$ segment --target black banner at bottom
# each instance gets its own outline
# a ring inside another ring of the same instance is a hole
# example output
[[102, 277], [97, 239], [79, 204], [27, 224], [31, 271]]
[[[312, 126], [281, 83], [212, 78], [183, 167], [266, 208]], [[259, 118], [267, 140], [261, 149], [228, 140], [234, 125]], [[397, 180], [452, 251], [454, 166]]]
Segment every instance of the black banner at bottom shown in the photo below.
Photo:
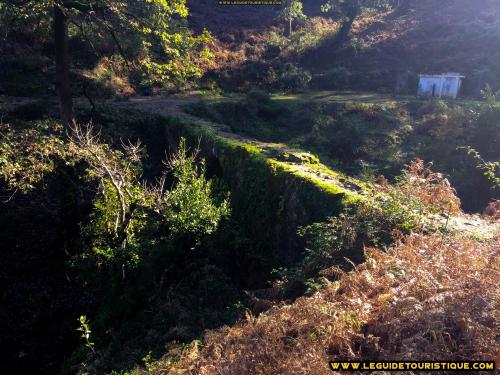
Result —
[[329, 363], [331, 371], [381, 371], [441, 371], [495, 371], [496, 366], [494, 361], [330, 361]]

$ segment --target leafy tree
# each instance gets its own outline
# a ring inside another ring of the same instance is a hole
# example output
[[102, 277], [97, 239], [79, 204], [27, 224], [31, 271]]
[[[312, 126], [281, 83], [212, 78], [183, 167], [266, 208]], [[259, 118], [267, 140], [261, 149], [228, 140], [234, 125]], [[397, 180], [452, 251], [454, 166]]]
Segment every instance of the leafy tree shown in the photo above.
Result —
[[287, 22], [288, 24], [288, 35], [292, 35], [292, 23], [293, 21], [307, 18], [303, 12], [303, 5], [301, 1], [295, 0], [288, 0], [286, 3], [279, 16], [279, 18]]
[[[153, 83], [179, 80], [201, 76], [200, 64], [208, 63], [213, 57], [208, 47], [212, 40], [207, 30], [195, 37], [186, 25], [187, 9], [185, 0], [103, 0], [99, 1], [89, 0], [0, 0], [0, 20], [9, 17], [13, 20], [51, 19], [53, 38], [55, 47], [56, 85], [60, 101], [62, 122], [67, 126], [74, 123], [72, 99], [70, 85], [70, 59], [68, 47], [69, 26], [81, 31], [88, 43], [107, 35], [112, 40], [128, 66], [137, 65], [150, 79]], [[127, 40], [131, 46], [127, 49]], [[92, 33], [85, 33], [90, 28]]]
[[54, 172], [55, 167], [54, 159], [65, 158], [69, 163], [71, 158], [68, 154], [63, 142], [59, 137], [52, 135], [61, 133], [62, 129], [61, 124], [55, 125], [47, 121], [33, 122], [29, 128], [19, 131], [7, 124], [0, 123], [0, 177], [6, 184], [8, 188], [15, 192], [27, 192], [33, 189], [42, 180], [44, 175]]
[[497, 103], [497, 97], [500, 97], [500, 91], [495, 92], [491, 86], [490, 84], [486, 84], [484, 89], [480, 91], [483, 97], [483, 98], [487, 104], [491, 107], [495, 106]]
[[381, 11], [389, 9], [394, 6], [394, 1], [388, 0], [329, 0], [321, 6], [321, 12], [330, 14], [333, 19], [340, 20], [342, 24], [336, 37], [334, 43], [335, 45], [339, 45], [346, 40], [352, 28], [354, 22], [362, 13], [366, 9], [373, 9]]
[[174, 188], [159, 195], [161, 211], [169, 226], [171, 233], [176, 234], [187, 234], [197, 241], [201, 236], [214, 232], [219, 222], [229, 211], [229, 200], [225, 199], [218, 207], [212, 200], [212, 181], [205, 180], [205, 165], [204, 160], [197, 164], [196, 159], [198, 150], [189, 156], [184, 138], [180, 140], [177, 152], [166, 162], [167, 170], [171, 170], [176, 181]]
[[94, 203], [94, 210], [91, 228], [97, 245], [105, 243], [111, 247], [120, 247], [125, 248], [127, 244], [141, 228], [141, 219], [152, 204], [154, 200], [143, 187], [141, 179], [142, 169], [141, 159], [144, 152], [140, 144], [122, 144], [122, 150], [114, 150], [105, 143], [101, 143], [98, 136], [90, 125], [85, 127], [76, 125], [70, 137], [70, 144], [76, 151], [78, 157], [86, 162], [89, 166], [87, 173], [90, 178], [99, 181], [102, 193]]
[[[178, 151], [164, 162], [166, 169], [154, 185], [147, 185], [142, 179], [142, 159], [144, 152], [140, 144], [122, 144], [122, 150], [113, 150], [106, 144], [101, 142], [91, 126], [83, 127], [76, 125], [71, 138], [72, 148], [77, 150], [78, 157], [85, 161], [89, 166], [87, 173], [91, 178], [99, 181], [101, 193], [94, 202], [94, 208], [90, 225], [86, 229], [87, 235], [92, 241], [93, 252], [106, 261], [137, 262], [140, 257], [138, 253], [142, 243], [143, 231], [154, 222], [158, 225], [166, 227], [170, 236], [174, 238], [185, 235], [190, 238], [190, 246], [196, 246], [202, 236], [213, 233], [223, 217], [229, 214], [229, 199], [225, 199], [219, 204], [215, 203], [212, 197], [212, 182], [205, 178], [204, 161], [197, 162], [197, 151], [190, 155], [184, 139], [180, 140]], [[174, 182], [170, 189], [167, 188], [167, 182], [173, 177]]]
[[98, 185], [89, 222], [82, 226], [82, 236], [88, 244], [89, 251], [82, 255], [88, 260], [95, 260], [100, 264], [127, 264], [134, 265], [141, 260], [141, 251], [150, 240], [158, 241], [159, 237], [176, 242], [181, 238], [189, 248], [198, 246], [203, 236], [213, 233], [218, 227], [221, 220], [230, 213], [229, 198], [214, 199], [212, 181], [205, 178], [205, 162], [197, 157], [198, 151], [190, 152], [182, 138], [176, 151], [164, 163], [166, 168], [155, 183], [147, 183], [142, 176], [142, 162], [145, 152], [139, 143], [123, 143], [121, 149], [116, 149], [101, 141], [99, 136], [90, 125], [86, 126], [74, 125], [68, 141], [64, 136], [61, 125], [46, 121], [33, 124], [25, 129], [15, 129], [0, 123], [0, 177], [13, 192], [11, 199], [17, 191], [24, 193], [31, 191], [42, 181], [44, 174], [53, 173], [60, 164], [71, 166], [84, 165], [87, 178]]

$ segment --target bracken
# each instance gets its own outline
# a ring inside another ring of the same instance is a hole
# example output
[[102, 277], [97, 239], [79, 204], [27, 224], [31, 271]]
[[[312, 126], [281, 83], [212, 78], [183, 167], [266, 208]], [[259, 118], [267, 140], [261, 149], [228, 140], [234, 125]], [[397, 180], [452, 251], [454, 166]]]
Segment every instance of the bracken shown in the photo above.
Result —
[[196, 345], [187, 348], [177, 359], [167, 356], [156, 364], [154, 374], [329, 374], [328, 360], [337, 359], [400, 359], [425, 360], [494, 359], [500, 348], [498, 334], [498, 285], [500, 281], [500, 238], [485, 242], [435, 236], [414, 235], [407, 238], [385, 253], [375, 249], [366, 249], [367, 261], [353, 271], [342, 274], [339, 282], [332, 283], [311, 297], [298, 299], [294, 304], [274, 308], [256, 318], [248, 314], [246, 321], [234, 327], [226, 327], [208, 332], [201, 348]]

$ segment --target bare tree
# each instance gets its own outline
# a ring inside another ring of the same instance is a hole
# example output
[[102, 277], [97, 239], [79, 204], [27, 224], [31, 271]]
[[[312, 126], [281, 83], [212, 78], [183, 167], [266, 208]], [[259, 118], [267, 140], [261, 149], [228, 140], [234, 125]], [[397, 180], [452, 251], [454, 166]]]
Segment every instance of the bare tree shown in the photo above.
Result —
[[114, 229], [114, 236], [122, 246], [126, 245], [127, 236], [128, 230], [133, 213], [139, 206], [144, 204], [144, 195], [135, 193], [133, 188], [139, 184], [140, 173], [136, 168], [140, 164], [144, 149], [139, 140], [136, 144], [129, 142], [126, 143], [122, 141], [122, 147], [126, 156], [125, 161], [121, 160], [117, 155], [115, 151], [111, 150], [109, 146], [100, 142], [100, 134], [94, 131], [92, 124], [81, 126], [75, 124], [71, 129], [70, 140], [77, 145], [85, 159], [89, 164], [93, 173], [100, 181], [103, 186], [108, 180], [114, 190], [118, 199], [119, 207], [119, 211], [117, 214]]

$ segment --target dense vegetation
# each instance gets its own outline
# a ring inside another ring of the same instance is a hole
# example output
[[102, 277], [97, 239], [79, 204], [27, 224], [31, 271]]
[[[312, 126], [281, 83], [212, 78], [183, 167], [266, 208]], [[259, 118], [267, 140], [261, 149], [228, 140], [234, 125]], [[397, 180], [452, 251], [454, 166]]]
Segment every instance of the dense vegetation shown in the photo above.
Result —
[[[500, 160], [500, 72], [497, 65], [500, 8], [495, 1], [433, 0], [286, 0], [282, 6], [219, 6], [208, 0], [0, 0], [0, 324], [0, 373], [58, 374], [157, 374], [328, 373], [328, 359], [492, 359], [499, 350], [497, 291], [499, 278]], [[455, 70], [466, 75], [459, 100], [415, 98], [418, 74]]]
[[[27, 251], [33, 256], [40, 257], [47, 252], [46, 246], [53, 246], [48, 255], [55, 256], [61, 269], [51, 275], [55, 280], [38, 280], [38, 287], [53, 289], [60, 281], [70, 289], [62, 295], [69, 301], [69, 310], [79, 305], [82, 313], [100, 304], [100, 314], [94, 318], [103, 327], [101, 334], [125, 318], [135, 316], [138, 302], [150, 297], [150, 304], [158, 291], [154, 285], [162, 279], [169, 291], [172, 279], [184, 276], [187, 268], [183, 267], [181, 271], [164, 267], [173, 262], [178, 268], [182, 263], [190, 264], [196, 258], [195, 269], [211, 266], [202, 260], [207, 255], [205, 238], [215, 231], [222, 219], [229, 214], [229, 203], [222, 190], [214, 199], [212, 182], [205, 179], [204, 164], [188, 153], [185, 141], [181, 139], [178, 150], [165, 161], [165, 169], [154, 182], [142, 179], [142, 149], [136, 144], [124, 144], [121, 150], [100, 142], [92, 128], [78, 127], [67, 141], [57, 124], [44, 121], [3, 126], [1, 172], [7, 184], [1, 189], [12, 192], [7, 204], [12, 208], [2, 212], [2, 221], [7, 227], [9, 218], [15, 217], [20, 228], [13, 229], [12, 239], [5, 242], [8, 257], [13, 256], [19, 251]], [[20, 302], [28, 315], [34, 307], [46, 317], [42, 319], [34, 317], [35, 324], [47, 325], [47, 330], [62, 319], [65, 325], [74, 326], [74, 322], [58, 312], [60, 301], [44, 307]], [[40, 236], [38, 242], [28, 237], [26, 245], [16, 243], [16, 237], [26, 230], [29, 214], [34, 211], [42, 221], [54, 215], [55, 227], [34, 228], [33, 236]], [[7, 349], [15, 358], [22, 350], [29, 361], [37, 349], [25, 341], [17, 339], [16, 346]], [[15, 284], [8, 277], [4, 282], [13, 289], [5, 297], [12, 302], [21, 298]], [[44, 350], [47, 356], [59, 355], [57, 347], [65, 344], [68, 338], [55, 336], [56, 349]], [[33, 296], [38, 295], [37, 284], [31, 285], [23, 280], [20, 287]], [[23, 328], [17, 327], [15, 331], [7, 330], [3, 339], [16, 337]], [[3, 311], [9, 321], [16, 321], [15, 311]], [[41, 246], [38, 254], [29, 248], [31, 241]], [[230, 291], [223, 296], [231, 301], [235, 294]], [[81, 304], [80, 298], [86, 298], [93, 302]], [[203, 316], [204, 324], [210, 325], [208, 316]], [[201, 276], [193, 276], [192, 282], [197, 283]], [[230, 317], [224, 306], [220, 313]], [[60, 328], [60, 336], [69, 334]], [[34, 345], [47, 345], [44, 341]], [[38, 199], [46, 204], [39, 206]], [[30, 196], [38, 197], [32, 202]], [[6, 275], [15, 275], [5, 270]], [[59, 280], [63, 275], [68, 280]]]
[[495, 285], [490, 276], [498, 270], [498, 242], [482, 244], [454, 240], [450, 243], [439, 238], [414, 236], [385, 253], [368, 248], [368, 260], [354, 272], [345, 274], [334, 269], [329, 272], [340, 274], [340, 279], [334, 282], [326, 281], [325, 288], [310, 298], [302, 298], [292, 305], [276, 307], [258, 320], [250, 314], [238, 326], [222, 328], [209, 334], [203, 346], [194, 345], [177, 354], [177, 361], [167, 359], [147, 366], [148, 373], [159, 374], [166, 373], [181, 374], [187, 371], [228, 374], [241, 373], [265, 373], [328, 374], [332, 371], [324, 364], [332, 357], [346, 359], [410, 360], [416, 356], [424, 360], [433, 360], [438, 352], [439, 357], [454, 360], [459, 356], [478, 358], [493, 358], [498, 344], [493, 323], [483, 317], [495, 313]]
[[497, 104], [459, 103], [441, 101], [391, 100], [381, 104], [349, 102], [345, 103], [298, 100], [291, 104], [272, 97], [261, 91], [251, 91], [243, 100], [209, 103], [201, 102], [188, 106], [189, 112], [216, 122], [229, 125], [232, 131], [270, 142], [283, 142], [291, 146], [306, 149], [320, 156], [321, 160], [330, 166], [369, 181], [381, 174], [391, 179], [398, 175], [403, 166], [416, 157], [434, 163], [434, 169], [447, 175], [462, 199], [466, 210], [479, 212], [493, 199], [498, 197], [498, 191], [492, 188], [492, 184], [477, 168], [477, 162], [460, 147], [471, 146], [486, 160], [495, 160], [499, 159], [500, 108]]

